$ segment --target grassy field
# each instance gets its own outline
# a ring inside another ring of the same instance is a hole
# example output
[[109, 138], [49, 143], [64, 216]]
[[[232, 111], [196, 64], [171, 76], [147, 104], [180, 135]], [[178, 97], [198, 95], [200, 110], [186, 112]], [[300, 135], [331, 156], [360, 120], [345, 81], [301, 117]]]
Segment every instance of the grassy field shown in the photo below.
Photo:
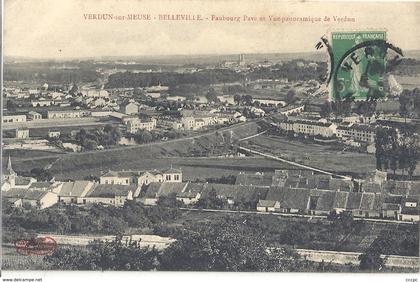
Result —
[[2, 268], [8, 270], [6, 269], [19, 270], [45, 270], [49, 268], [43, 261], [44, 256], [34, 255], [27, 256], [19, 254], [14, 247], [10, 246], [6, 246], [2, 245]]
[[65, 154], [64, 152], [60, 153], [61, 152], [55, 152], [39, 150], [22, 150], [15, 149], [11, 150], [5, 150], [3, 154], [4, 157], [8, 158], [9, 154], [13, 161], [14, 160], [19, 161], [25, 159], [37, 158], [50, 157], [58, 157]]
[[319, 168], [329, 171], [344, 174], [348, 172], [358, 174], [363, 174], [375, 170], [375, 156], [362, 153], [337, 151], [328, 145], [322, 145], [306, 143], [296, 140], [291, 140], [281, 136], [271, 136], [261, 135], [259, 136], [248, 140], [248, 144], [243, 146], [270, 153], [299, 163]]
[[232, 175], [236, 175], [240, 172], [249, 172], [247, 173], [262, 172], [272, 174], [275, 169], [284, 169], [291, 168], [289, 165], [259, 157], [229, 158], [193, 158], [172, 157], [170, 158], [141, 158], [132, 160], [125, 162], [116, 162], [100, 163], [96, 166], [88, 168], [84, 166], [82, 167], [75, 166], [71, 169], [60, 169], [59, 165], [54, 165], [53, 172], [57, 180], [78, 179], [91, 175], [99, 176], [100, 174], [109, 170], [146, 170], [168, 168], [171, 166], [182, 169], [183, 173], [183, 179], [193, 181], [198, 179], [203, 180], [207, 178], [211, 178]]
[[[108, 150], [66, 154], [62, 155], [52, 154], [45, 154], [42, 156], [32, 156], [28, 155], [21, 156], [15, 153], [13, 160], [13, 166], [15, 170], [19, 172], [28, 171], [35, 167], [50, 167], [51, 173], [59, 178], [71, 178], [78, 175], [82, 176], [99, 173], [111, 169], [139, 169], [162, 168], [169, 167], [171, 163], [175, 166], [179, 165], [179, 158], [183, 160], [187, 157], [193, 156], [206, 155], [210, 152], [215, 152], [241, 138], [257, 133], [258, 125], [254, 122], [252, 122], [221, 129], [216, 132], [204, 133], [194, 137], [136, 146], [122, 147]], [[223, 159], [216, 159], [214, 163], [221, 165], [225, 162]], [[4, 152], [3, 157], [3, 165], [7, 160], [8, 152]], [[258, 166], [265, 168], [264, 160], [260, 159]], [[282, 167], [282, 165], [271, 162], [268, 166]], [[180, 164], [191, 167], [189, 162]], [[253, 167], [252, 162], [244, 167]], [[220, 167], [219, 174], [223, 172], [224, 168]], [[242, 167], [233, 169], [236, 171], [242, 170]], [[231, 166], [234, 166], [233, 161]]]

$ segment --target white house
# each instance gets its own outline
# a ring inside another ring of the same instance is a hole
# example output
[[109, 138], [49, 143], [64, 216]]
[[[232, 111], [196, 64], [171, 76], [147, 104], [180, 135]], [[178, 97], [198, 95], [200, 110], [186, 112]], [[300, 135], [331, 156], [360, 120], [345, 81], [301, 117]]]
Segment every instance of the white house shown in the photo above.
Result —
[[29, 138], [29, 129], [27, 128], [19, 128], [15, 129], [15, 138], [20, 139], [25, 139]]
[[3, 123], [12, 123], [25, 122], [27, 121], [26, 116], [27, 115], [4, 115], [2, 119], [3, 121]]
[[29, 111], [31, 112], [28, 112], [27, 116], [29, 120], [38, 120], [42, 119], [42, 115], [41, 114], [34, 111]]
[[170, 168], [170, 169], [159, 171], [160, 170], [140, 171], [110, 171], [100, 176], [100, 184], [111, 184], [132, 185], [136, 185], [141, 187], [144, 183], [146, 185], [150, 183], [159, 182], [182, 182], [182, 172], [180, 169], [176, 169]]
[[133, 118], [135, 119], [128, 119], [126, 125], [127, 132], [134, 134], [138, 132], [140, 130], [145, 130], [150, 131], [156, 128], [157, 121], [153, 118], [149, 120], [151, 121], [143, 121], [138, 118]]
[[100, 97], [105, 98], [109, 98], [109, 92], [105, 90], [91, 89], [87, 89], [89, 90], [82, 90], [81, 92], [82, 96], [87, 97], [99, 98]]
[[171, 101], [177, 101], [181, 102], [186, 100], [186, 97], [182, 96], [168, 96], [166, 99], [166, 100]]
[[59, 138], [61, 133], [59, 132], [61, 131], [55, 130], [50, 130], [48, 133], [48, 137], [51, 138]]

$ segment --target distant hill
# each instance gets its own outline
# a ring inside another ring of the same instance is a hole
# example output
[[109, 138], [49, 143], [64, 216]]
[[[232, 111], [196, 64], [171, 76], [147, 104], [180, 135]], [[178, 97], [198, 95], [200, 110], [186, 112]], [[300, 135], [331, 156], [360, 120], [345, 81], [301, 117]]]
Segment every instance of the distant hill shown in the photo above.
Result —
[[414, 50], [404, 51], [403, 49], [403, 52], [404, 56], [408, 58], [412, 58], [418, 60], [420, 60], [420, 50]]
[[[158, 56], [154, 55], [148, 56], [131, 56], [127, 57], [117, 56], [108, 56], [84, 58], [77, 59], [75, 58], [60, 61], [73, 61], [82, 60], [105, 61], [109, 62], [122, 61], [128, 62], [129, 61], [135, 62], [139, 64], [162, 65], [186, 65], [191, 64], [212, 65], [226, 61], [238, 61], [239, 57], [239, 53], [237, 54], [229, 54], [217, 55], [213, 54], [191, 55], [172, 55]], [[326, 61], [327, 55], [325, 51], [320, 50], [316, 52], [290, 53], [273, 53], [245, 54], [245, 63], [251, 63], [262, 62], [266, 60], [273, 62], [288, 61], [298, 59], [312, 61]], [[32, 59], [25, 57], [6, 57], [4, 62], [9, 62], [18, 61], [22, 62], [39, 61], [55, 61], [51, 59]], [[404, 52], [405, 57], [420, 60], [420, 50], [412, 50]]]
[[[226, 61], [238, 61], [239, 57], [239, 54], [225, 54], [221, 55], [209, 54], [204, 54], [202, 55], [174, 55], [158, 56], [154, 55], [150, 56], [132, 56], [126, 57], [116, 56], [112, 56], [89, 58], [80, 58], [79, 60], [107, 61], [109, 62], [114, 61], [132, 61], [141, 64], [160, 65], [175, 65], [198, 64], [207, 65], [220, 63]], [[306, 53], [277, 53], [255, 54], [244, 54], [246, 63], [251, 63], [262, 62], [266, 60], [273, 62], [286, 61], [297, 59], [316, 61], [321, 61], [325, 60], [325, 54], [322, 52], [310, 52]], [[19, 62], [42, 61], [55, 61], [52, 59], [33, 59], [26, 57], [6, 57], [4, 62]], [[72, 58], [66, 61], [75, 61], [79, 59]]]

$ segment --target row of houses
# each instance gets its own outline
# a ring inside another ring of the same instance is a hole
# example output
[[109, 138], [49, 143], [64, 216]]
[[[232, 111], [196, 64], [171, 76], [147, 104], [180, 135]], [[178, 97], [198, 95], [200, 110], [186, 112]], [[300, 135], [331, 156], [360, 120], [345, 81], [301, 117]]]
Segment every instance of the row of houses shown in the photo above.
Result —
[[142, 187], [156, 181], [159, 183], [181, 183], [182, 177], [180, 171], [172, 169], [161, 172], [154, 171], [152, 172], [129, 171], [115, 172], [109, 172], [100, 177], [100, 182], [96, 183], [91, 181], [51, 182], [41, 182], [31, 181], [25, 185], [21, 185], [15, 182], [17, 180], [3, 179], [4, 183], [9, 183], [7, 186], [2, 184], [2, 195], [5, 200], [15, 207], [23, 207], [26, 205], [41, 209], [47, 208], [57, 203], [74, 204], [80, 204], [84, 205], [98, 203], [115, 206], [122, 206], [128, 200], [132, 200], [140, 195]]
[[350, 140], [370, 144], [374, 142], [376, 134], [376, 127], [368, 124], [352, 123], [346, 122], [338, 125], [332, 122], [327, 121], [323, 119], [317, 120], [318, 121], [303, 119], [290, 119], [279, 122], [278, 127], [285, 131], [308, 136], [321, 136], [327, 138], [336, 137], [345, 140]]
[[315, 136], [332, 137], [335, 133], [337, 127], [334, 123], [325, 121], [302, 120], [300, 119], [298, 120], [289, 120], [283, 121], [279, 123], [279, 128], [286, 131], [291, 132], [298, 134], [302, 134], [310, 136]]
[[320, 175], [304, 170], [276, 170], [274, 175], [261, 173], [251, 174], [239, 173], [234, 184], [198, 183], [183, 182], [181, 170], [172, 168], [164, 170], [134, 171], [108, 171], [100, 176], [98, 183], [88, 181], [54, 182], [37, 182], [34, 178], [18, 176], [13, 170], [10, 157], [2, 178], [2, 190], [4, 199], [13, 205], [19, 207], [28, 205], [43, 209], [59, 202], [71, 204], [83, 204], [101, 203], [106, 205], [121, 206], [128, 200], [140, 201], [147, 205], [155, 205], [159, 199], [164, 196], [174, 195], [176, 199], [186, 205], [193, 205], [201, 199], [221, 199], [229, 206], [233, 208], [241, 206], [263, 212], [275, 212], [318, 215], [326, 215], [333, 211], [339, 212], [350, 211], [357, 217], [386, 218], [400, 220], [419, 221], [420, 181], [388, 181], [386, 173], [380, 172], [371, 173], [365, 180], [353, 180], [337, 179], [327, 175]]
[[134, 184], [104, 184], [87, 181], [61, 182], [32, 182], [28, 188], [14, 188], [3, 192], [3, 198], [16, 207], [22, 207], [27, 205], [43, 209], [51, 206], [59, 202], [69, 204], [88, 204], [101, 203], [106, 205], [121, 206], [128, 200], [137, 200], [147, 205], [156, 205], [158, 199], [172, 194], [185, 205], [193, 205], [201, 199], [211, 199], [215, 196], [224, 200], [230, 206], [245, 204], [261, 212], [275, 212], [296, 214], [327, 215], [332, 211], [339, 213], [343, 211], [350, 211], [356, 217], [382, 218], [409, 221], [419, 221], [419, 202], [417, 197], [386, 197], [379, 193], [338, 191], [298, 188], [273, 187], [269, 188], [263, 187], [207, 183], [173, 182], [153, 182], [141, 187]]
[[116, 205], [122, 205], [124, 200], [131, 200], [139, 195], [142, 187], [154, 182], [163, 183], [182, 183], [182, 172], [180, 169], [170, 168], [161, 170], [139, 171], [109, 171], [101, 175], [98, 183], [87, 181], [57, 182], [58, 181], [46, 182], [37, 182], [35, 178], [18, 176], [16, 172], [13, 170], [10, 155], [6, 167], [2, 174], [2, 182], [1, 188], [3, 197], [16, 206], [21, 206], [26, 203], [39, 208], [46, 208], [58, 202], [83, 204], [92, 203], [100, 203]]
[[[86, 117], [91, 116], [90, 111], [84, 110], [56, 110], [52, 111], [47, 111], [47, 116], [46, 114], [47, 119], [70, 119]], [[4, 123], [24, 123], [30, 121], [40, 120], [43, 118], [41, 113], [34, 111], [30, 111], [25, 115], [4, 115], [2, 119]]]
[[225, 200], [228, 205], [233, 205], [241, 203], [249, 203], [255, 206], [259, 199], [264, 198], [269, 189], [265, 187], [247, 186], [243, 186], [231, 184], [205, 183], [197, 183], [183, 182], [181, 183], [152, 183], [144, 187], [141, 193], [139, 200], [146, 205], [155, 205], [160, 198], [165, 196], [174, 195], [176, 199], [186, 205], [191, 205], [196, 203], [201, 199], [208, 199], [214, 196], [220, 199]]
[[163, 182], [175, 182], [179, 183], [182, 182], [182, 170], [173, 168], [163, 170], [136, 171], [109, 171], [104, 174], [100, 176], [99, 184], [108, 184], [131, 185], [135, 185], [140, 187], [145, 184], [147, 184], [154, 182], [160, 183]]
[[380, 193], [336, 191], [314, 189], [298, 188], [286, 188], [275, 187], [270, 188], [265, 198], [260, 200], [257, 205], [257, 210], [264, 212], [275, 212], [316, 215], [327, 215], [332, 211], [339, 213], [346, 211], [350, 211], [355, 217], [395, 219], [395, 220], [414, 221], [419, 221], [419, 201], [418, 197], [387, 197]]
[[176, 199], [186, 205], [192, 205], [196, 203], [201, 199], [209, 199], [213, 195], [220, 199], [223, 199], [229, 206], [233, 206], [242, 204], [255, 209], [261, 212], [275, 212], [296, 214], [327, 215], [334, 211], [338, 213], [345, 211], [350, 211], [355, 217], [391, 219], [409, 221], [419, 221], [419, 199], [415, 197], [387, 197], [380, 193], [339, 191], [314, 189], [303, 188], [267, 187], [222, 184], [206, 183], [183, 183], [152, 183], [144, 187], [138, 200], [147, 205], [156, 205], [159, 198], [167, 196], [171, 194], [175, 195]]
[[227, 114], [213, 113], [206, 115], [190, 115], [184, 116], [179, 120], [173, 121], [171, 124], [172, 128], [178, 130], [199, 130], [208, 126], [228, 124], [231, 123], [244, 122], [248, 119], [238, 112], [231, 114]]
[[135, 196], [139, 194], [141, 187], [136, 185], [104, 184], [96, 183], [89, 181], [75, 181], [73, 182], [37, 182], [33, 183], [27, 188], [13, 188], [2, 192], [2, 197], [10, 204], [16, 207], [24, 207], [28, 206], [40, 209], [44, 209], [52, 206], [58, 203], [75, 204], [80, 204], [84, 205], [88, 204], [101, 203], [106, 205], [121, 206], [128, 200], [133, 200]]

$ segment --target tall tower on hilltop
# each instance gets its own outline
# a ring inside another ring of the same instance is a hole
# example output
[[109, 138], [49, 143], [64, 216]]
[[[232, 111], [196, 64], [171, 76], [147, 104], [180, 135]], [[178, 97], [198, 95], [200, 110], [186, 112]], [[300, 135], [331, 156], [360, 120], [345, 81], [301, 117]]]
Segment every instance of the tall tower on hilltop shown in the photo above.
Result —
[[245, 56], [244, 54], [240, 54], [239, 56], [239, 60], [238, 62], [239, 66], [245, 66], [246, 62], [245, 61]]

